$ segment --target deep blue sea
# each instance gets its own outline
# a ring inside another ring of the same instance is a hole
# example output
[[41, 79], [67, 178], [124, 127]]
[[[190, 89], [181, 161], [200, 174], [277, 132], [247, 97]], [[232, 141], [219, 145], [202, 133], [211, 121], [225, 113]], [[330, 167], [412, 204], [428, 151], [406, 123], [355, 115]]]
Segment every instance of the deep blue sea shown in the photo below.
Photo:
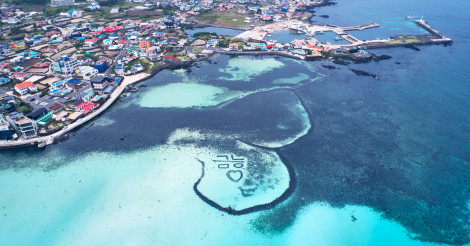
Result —
[[[31, 148], [0, 151], [0, 245], [470, 245], [470, 57], [468, 1], [406, 1], [338, 0], [337, 5], [317, 8], [315, 15], [329, 15], [328, 19], [313, 16], [313, 22], [345, 26], [377, 22], [381, 27], [360, 32], [361, 38], [380, 38], [403, 33], [420, 34], [424, 32], [405, 16], [424, 16], [425, 21], [455, 41], [451, 46], [420, 46], [420, 51], [403, 48], [369, 50], [377, 55], [388, 54], [392, 59], [364, 64], [337, 65], [327, 61], [307, 62], [278, 57], [216, 56], [211, 61], [199, 62], [189, 69], [167, 70], [144, 82], [137, 93], [129, 93], [98, 118], [77, 130], [65, 141], [42, 150]], [[356, 75], [349, 69], [358, 69], [377, 75], [379, 79]], [[333, 65], [335, 69], [326, 69], [321, 65]]]

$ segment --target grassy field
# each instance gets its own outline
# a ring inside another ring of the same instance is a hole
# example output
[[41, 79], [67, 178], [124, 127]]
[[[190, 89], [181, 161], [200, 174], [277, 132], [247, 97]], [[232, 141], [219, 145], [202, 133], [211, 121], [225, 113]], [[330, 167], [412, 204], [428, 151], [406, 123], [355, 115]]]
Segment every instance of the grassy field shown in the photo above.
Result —
[[388, 41], [387, 44], [396, 44], [409, 43], [413, 43], [420, 42], [420, 40], [416, 39], [406, 39], [402, 40], [396, 40]]
[[231, 10], [229, 11], [219, 12], [215, 12], [203, 13], [199, 15], [195, 16], [195, 19], [199, 21], [217, 25], [232, 27], [249, 27], [250, 24], [244, 22], [245, 18], [249, 16], [247, 15], [241, 15], [237, 13], [236, 14], [236, 10]]

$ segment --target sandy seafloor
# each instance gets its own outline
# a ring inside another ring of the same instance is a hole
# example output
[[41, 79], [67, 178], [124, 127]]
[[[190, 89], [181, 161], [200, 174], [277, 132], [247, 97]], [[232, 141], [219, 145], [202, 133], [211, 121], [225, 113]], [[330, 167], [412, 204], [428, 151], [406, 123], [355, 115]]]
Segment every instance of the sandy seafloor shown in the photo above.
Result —
[[[210, 62], [201, 62], [189, 70], [164, 71], [144, 82], [138, 93], [129, 94], [98, 118], [73, 133], [67, 141], [41, 150], [31, 148], [0, 151], [0, 245], [434, 245], [438, 243], [464, 245], [470, 242], [469, 194], [470, 138], [469, 34], [463, 31], [470, 23], [465, 11], [470, 7], [466, 1], [439, 2], [435, 1], [354, 1], [338, 1], [338, 5], [318, 9], [316, 15], [327, 14], [329, 19], [313, 17], [314, 21], [346, 26], [374, 22], [381, 24], [380, 28], [360, 33], [363, 38], [404, 33], [421, 33], [420, 29], [405, 20], [405, 16], [423, 16], [432, 25], [455, 41], [452, 46], [425, 46], [418, 52], [403, 48], [372, 51], [378, 55], [387, 54], [394, 58], [376, 63], [341, 66], [326, 62], [307, 62], [275, 57], [241, 57], [217, 56]], [[355, 75], [349, 68], [359, 69], [378, 75], [379, 80]], [[229, 205], [243, 215], [231, 215], [222, 210]], [[320, 65], [334, 65], [338, 69], [328, 70]]]

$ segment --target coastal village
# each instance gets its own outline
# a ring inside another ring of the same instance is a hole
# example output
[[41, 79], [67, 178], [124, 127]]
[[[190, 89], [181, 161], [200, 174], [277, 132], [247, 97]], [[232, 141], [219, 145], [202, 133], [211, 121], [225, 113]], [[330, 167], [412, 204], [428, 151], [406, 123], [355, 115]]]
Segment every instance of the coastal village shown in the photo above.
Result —
[[[95, 1], [51, 0], [47, 7], [38, 12], [13, 3], [2, 3], [0, 10], [0, 148], [37, 145], [41, 147], [59, 141], [65, 134], [97, 116], [119, 99], [123, 92], [139, 90], [134, 84], [146, 79], [163, 69], [187, 66], [193, 62], [205, 59], [216, 53], [238, 55], [273, 55], [305, 60], [316, 60], [331, 59], [337, 61], [367, 62], [374, 59], [380, 59], [367, 50], [374, 48], [436, 44], [448, 44], [452, 41], [420, 19], [414, 21], [427, 31], [427, 35], [403, 35], [377, 40], [358, 40], [347, 31], [376, 28], [379, 24], [371, 23], [358, 26], [344, 27], [309, 24], [308, 20], [314, 7], [332, 3], [322, 0], [255, 1], [233, 0], [225, 1], [203, 0], [159, 0]], [[217, 26], [241, 30], [239, 35], [231, 36], [208, 32], [197, 32], [190, 36], [185, 31], [206, 26]], [[287, 31], [303, 36], [288, 42], [279, 42], [271, 38], [272, 33]], [[345, 40], [341, 44], [320, 41], [316, 38], [330, 31], [337, 36], [334, 40]]]

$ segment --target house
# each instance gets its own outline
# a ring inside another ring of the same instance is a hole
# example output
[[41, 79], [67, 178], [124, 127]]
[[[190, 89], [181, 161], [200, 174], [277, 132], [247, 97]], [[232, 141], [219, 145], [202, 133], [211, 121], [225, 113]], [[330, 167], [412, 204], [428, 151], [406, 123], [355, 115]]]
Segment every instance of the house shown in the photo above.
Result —
[[78, 11], [74, 10], [69, 10], [69, 11], [58, 14], [63, 17], [70, 18], [77, 18], [82, 17], [82, 13]]
[[87, 8], [93, 11], [96, 10], [100, 10], [101, 8], [100, 4], [96, 3], [94, 3], [92, 4], [87, 6]]
[[73, 74], [75, 69], [76, 68], [80, 65], [79, 64], [78, 60], [74, 57], [69, 57], [65, 55], [64, 57], [63, 55], [59, 61], [54, 61], [52, 64], [53, 70], [57, 73], [61, 73], [66, 75]]
[[334, 53], [337, 54], [345, 54], [348, 52], [344, 49], [339, 48], [337, 49], [336, 49]]
[[12, 102], [7, 102], [9, 103], [0, 104], [0, 115], [3, 114], [8, 114], [15, 111], [16, 109], [15, 104]]
[[10, 58], [10, 63], [16, 65], [23, 63], [25, 61], [25, 57], [23, 56], [19, 56], [15, 57], [11, 59]]
[[51, 117], [57, 121], [65, 121], [65, 117], [68, 115], [68, 111], [64, 111], [66, 110], [63, 111], [56, 115], [53, 115], [53, 117]]
[[59, 111], [63, 109], [64, 107], [64, 106], [58, 103], [55, 103], [49, 110], [54, 113]]
[[86, 104], [85, 106], [82, 110], [82, 113], [85, 114], [89, 113], [90, 112], [96, 108], [101, 104], [97, 103], [91, 103], [87, 102], [87, 106]]
[[75, 0], [51, 0], [51, 6], [55, 7], [64, 6], [70, 6], [75, 4]]
[[136, 64], [132, 66], [131, 70], [133, 73], [137, 73], [143, 71], [144, 69], [144, 67], [140, 64]]
[[1, 42], [0, 45], [0, 55], [8, 54], [12, 52], [11, 47], [8, 43], [5, 43]]
[[120, 44], [116, 45], [110, 45], [108, 48], [108, 50], [112, 51], [115, 50], [120, 50], [124, 48], [124, 45], [123, 44]]
[[90, 39], [85, 39], [84, 41], [85, 45], [91, 46], [95, 44], [95, 43], [99, 41], [99, 39], [97, 38], [94, 38]]
[[37, 136], [37, 130], [38, 128], [36, 122], [22, 115], [15, 117], [13, 121], [14, 122], [14, 126], [18, 131], [24, 138], [29, 138]]
[[16, 131], [11, 130], [10, 127], [10, 123], [7, 121], [0, 115], [0, 140], [8, 140], [14, 138], [15, 132]]
[[179, 62], [179, 59], [170, 55], [165, 55], [162, 57], [162, 61], [170, 63], [174, 63]]
[[97, 103], [83, 102], [75, 106], [75, 110], [77, 111], [81, 111], [83, 114], [87, 114], [88, 113], [92, 110], [98, 107], [100, 105]]
[[165, 37], [165, 33], [163, 32], [155, 32], [154, 35], [156, 37]]
[[103, 45], [108, 46], [113, 44], [113, 40], [111, 39], [106, 39], [104, 40], [103, 41]]
[[11, 75], [10, 76], [11, 79], [16, 79], [20, 81], [24, 81], [25, 79], [29, 77], [28, 74], [24, 73], [19, 73], [17, 72]]
[[229, 50], [234, 51], [238, 51], [238, 43], [230, 43], [229, 46]]
[[93, 79], [98, 73], [99, 72], [98, 69], [88, 66], [80, 66], [74, 71], [78, 74], [81, 75], [84, 79], [89, 80]]
[[100, 73], [104, 73], [107, 70], [109, 65], [108, 64], [107, 59], [102, 59], [98, 61], [94, 64], [94, 68]]
[[35, 18], [35, 25], [39, 27], [40, 26], [48, 25], [47, 24], [47, 19], [44, 17], [38, 17], [40, 18]]
[[109, 83], [107, 79], [103, 76], [96, 76], [91, 82], [92, 87], [95, 92], [99, 94], [103, 94], [104, 89], [108, 86]]
[[51, 88], [51, 90], [59, 90], [63, 89], [66, 85], [66, 81], [57, 81], [59, 82], [52, 83]]
[[11, 50], [15, 51], [22, 50], [27, 48], [25, 43], [23, 42], [19, 43], [13, 44], [11, 46]]
[[139, 47], [142, 49], [147, 49], [151, 47], [152, 46], [152, 42], [149, 40], [139, 39]]
[[24, 95], [30, 92], [33, 93], [38, 91], [36, 85], [29, 81], [28, 81], [17, 84], [16, 84], [14, 88], [16, 92], [20, 94], [20, 95]]
[[37, 109], [27, 115], [28, 118], [32, 120], [36, 120], [40, 118], [40, 117], [44, 115], [48, 112], [46, 108], [42, 107], [41, 107]]
[[155, 54], [149, 54], [149, 59], [153, 62], [160, 61], [161, 59], [161, 57], [159, 55]]
[[110, 11], [111, 14], [118, 14], [119, 12], [119, 7], [113, 7]]
[[12, 80], [8, 78], [0, 78], [0, 85], [8, 83]]
[[122, 76], [123, 74], [124, 76], [124, 68], [122, 63], [118, 63], [115, 67], [115, 73]]
[[67, 81], [66, 87], [70, 89], [75, 90], [79, 89], [81, 84], [81, 79], [72, 78]]

